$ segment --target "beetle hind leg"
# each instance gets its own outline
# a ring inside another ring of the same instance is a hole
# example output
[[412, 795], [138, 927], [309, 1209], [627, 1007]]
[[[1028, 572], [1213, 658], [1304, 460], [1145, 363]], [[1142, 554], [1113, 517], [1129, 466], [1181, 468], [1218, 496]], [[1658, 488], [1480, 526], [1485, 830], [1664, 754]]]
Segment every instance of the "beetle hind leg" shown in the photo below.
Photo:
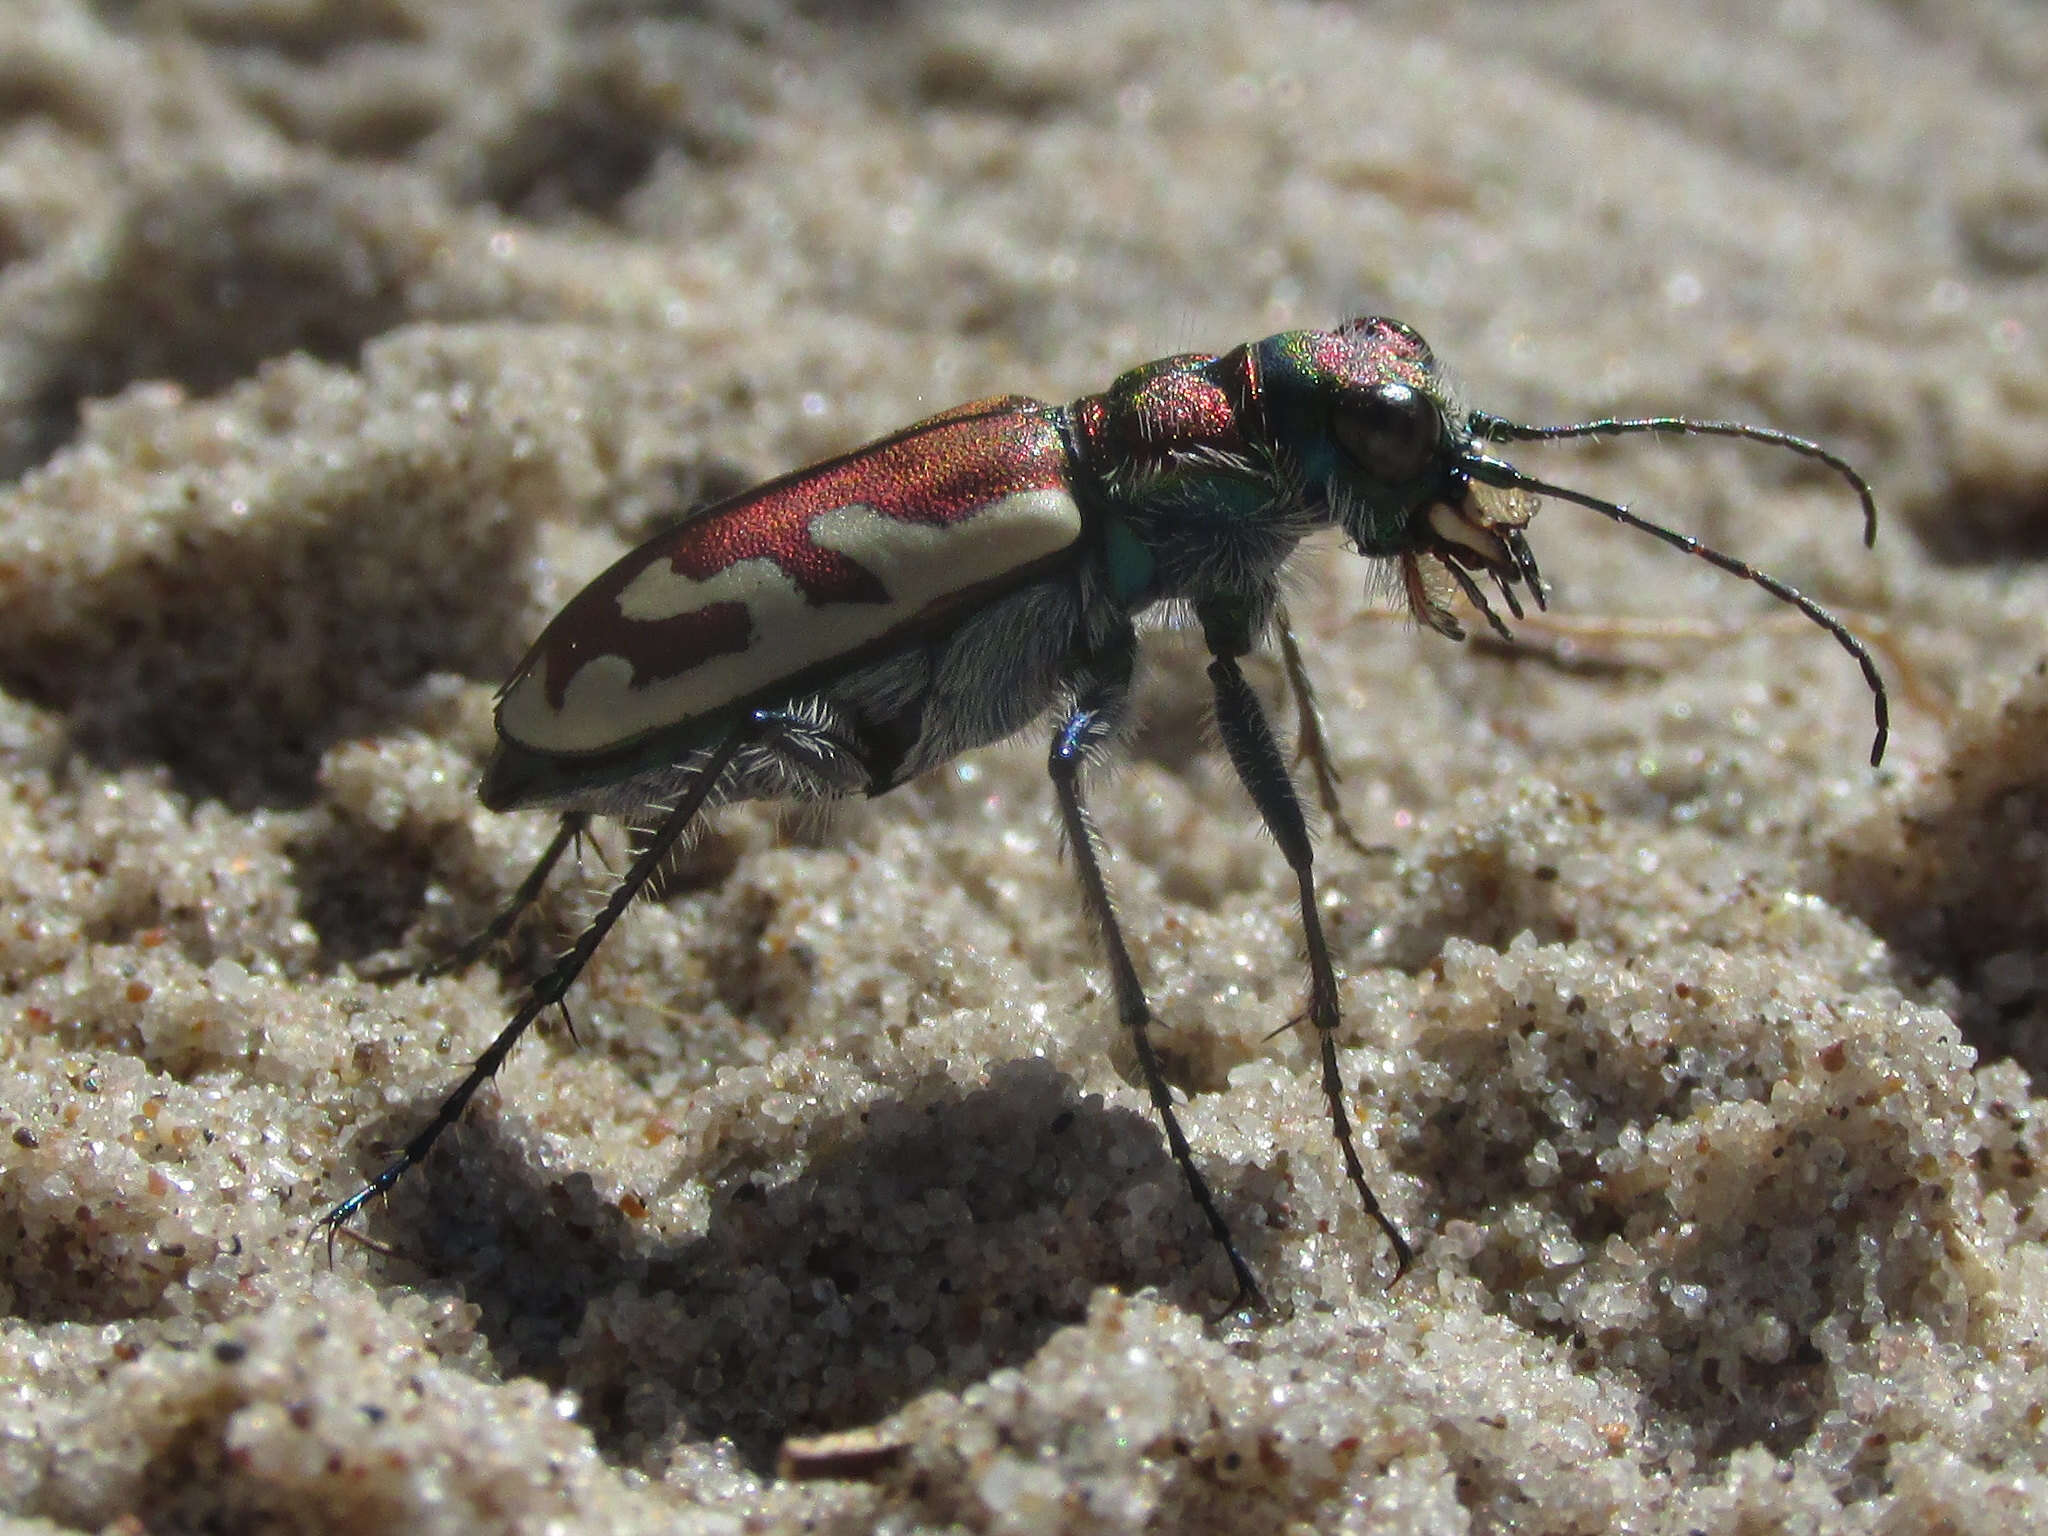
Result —
[[[822, 817], [833, 803], [871, 792], [875, 771], [838, 712], [818, 700], [806, 700], [779, 707], [755, 709], [749, 716], [743, 742], [723, 780], [704, 807], [707, 812], [723, 805], [742, 801], [777, 802], [801, 815], [805, 810]], [[686, 774], [654, 798], [648, 807], [628, 821], [630, 849], [637, 855], [665, 825], [668, 804], [689, 791], [691, 780]], [[688, 883], [687, 857], [703, 824], [701, 820], [674, 843], [668, 859], [649, 882], [648, 895], [662, 901]]]
[[736, 776], [745, 783], [763, 785], [759, 798], [810, 801], [841, 799], [872, 793], [878, 776], [870, 753], [848, 728], [837, 709], [805, 701], [785, 708], [755, 711], [753, 719], [761, 732], [736, 763]]
[[[684, 835], [708, 806], [742, 746], [772, 727], [756, 716], [735, 725], [692, 769], [693, 776], [601, 908], [557, 962], [529, 985], [527, 995], [512, 1017], [441, 1104], [433, 1117], [380, 1172], [321, 1219], [332, 1239], [369, 1201], [389, 1191], [410, 1169], [425, 1159], [440, 1136], [459, 1121], [468, 1103], [483, 1084], [493, 1078], [528, 1027], [546, 1010], [560, 1005], [613, 926], [658, 873]], [[556, 840], [566, 845], [567, 838], [559, 831]]]

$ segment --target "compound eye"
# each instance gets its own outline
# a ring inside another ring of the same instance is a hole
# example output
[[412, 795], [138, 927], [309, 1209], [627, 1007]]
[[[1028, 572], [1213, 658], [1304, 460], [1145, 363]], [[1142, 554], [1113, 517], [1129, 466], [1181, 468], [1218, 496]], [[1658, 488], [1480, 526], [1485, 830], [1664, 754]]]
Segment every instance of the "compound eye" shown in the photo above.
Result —
[[1333, 424], [1336, 437], [1370, 478], [1384, 484], [1399, 484], [1415, 479], [1431, 467], [1442, 440], [1442, 418], [1434, 402], [1410, 386], [1396, 382], [1382, 382], [1338, 405]]

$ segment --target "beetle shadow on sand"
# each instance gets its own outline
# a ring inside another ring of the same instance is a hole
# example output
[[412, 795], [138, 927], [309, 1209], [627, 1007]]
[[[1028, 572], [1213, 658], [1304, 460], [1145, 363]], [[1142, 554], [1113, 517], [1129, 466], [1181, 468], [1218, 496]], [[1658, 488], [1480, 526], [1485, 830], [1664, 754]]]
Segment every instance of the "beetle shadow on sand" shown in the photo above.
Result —
[[[1031, 1357], [1059, 1328], [1080, 1321], [1095, 1287], [1160, 1288], [1176, 1305], [1211, 1314], [1228, 1300], [1228, 1274], [1150, 1117], [1102, 1103], [1043, 1061], [1000, 1064], [972, 1091], [935, 1076], [852, 1116], [819, 1119], [805, 1139], [820, 1150], [787, 1178], [745, 1173], [742, 1152], [712, 1194], [704, 1232], [673, 1244], [643, 1238], [634, 1220], [598, 1194], [587, 1176], [550, 1177], [536, 1169], [518, 1138], [486, 1114], [463, 1126], [370, 1217], [370, 1230], [394, 1255], [376, 1261], [383, 1281], [455, 1289], [483, 1312], [479, 1325], [498, 1368], [578, 1395], [581, 1419], [610, 1459], [657, 1475], [676, 1446], [726, 1437], [764, 1475], [784, 1438], [872, 1423], [928, 1390], [957, 1390]], [[1207, 1165], [1221, 1204], [1255, 1269], [1268, 1259], [1263, 1214], [1223, 1166]], [[420, 1102], [376, 1130], [404, 1135], [432, 1106]]]
[[[1973, 717], [1960, 728], [1946, 762], [1837, 838], [1826, 850], [1819, 888], [1881, 936], [1901, 962], [1902, 986], [1953, 1006], [1962, 1033], [1984, 1062], [2009, 1057], [2028, 1074], [2037, 1094], [2048, 1081], [2048, 943], [2048, 868], [2039, 853], [2048, 832], [2048, 791], [2038, 766], [2048, 758], [2048, 661], [2041, 661], [1999, 706]], [[1952, 1000], [1935, 991], [1943, 981], [1954, 990]]]

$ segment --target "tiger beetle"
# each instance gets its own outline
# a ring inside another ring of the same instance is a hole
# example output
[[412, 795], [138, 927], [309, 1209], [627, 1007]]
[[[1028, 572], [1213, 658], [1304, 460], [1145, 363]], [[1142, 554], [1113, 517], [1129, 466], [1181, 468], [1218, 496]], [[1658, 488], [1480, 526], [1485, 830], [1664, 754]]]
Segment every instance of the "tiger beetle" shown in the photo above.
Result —
[[1113, 905], [1082, 789], [1082, 768], [1118, 738], [1130, 716], [1139, 614], [1162, 604], [1200, 622], [1219, 733], [1238, 777], [1295, 876], [1324, 1097], [1348, 1181], [1405, 1273], [1413, 1252], [1370, 1188], [1353, 1137], [1338, 1061], [1339, 982], [1315, 899], [1311, 833], [1285, 754], [1240, 661], [1276, 633], [1322, 802], [1334, 814], [1334, 782], [1307, 679], [1279, 600], [1282, 568], [1306, 535], [1334, 528], [1363, 556], [1396, 561], [1409, 612], [1445, 637], [1464, 638], [1450, 601], [1460, 593], [1504, 639], [1510, 634], [1475, 577], [1487, 578], [1516, 619], [1546, 596], [1525, 530], [1541, 497], [1576, 503], [1754, 583], [1822, 628], [1856, 659], [1875, 700], [1874, 766], [1888, 737], [1888, 697], [1871, 655], [1839, 619], [1784, 582], [1609, 501], [1528, 475], [1487, 450], [1494, 443], [1666, 432], [1750, 439], [1816, 460], [1842, 476], [1861, 498], [1868, 544], [1877, 518], [1870, 486], [1846, 461], [1804, 438], [1742, 423], [1679, 417], [1609, 418], [1541, 428], [1454, 406], [1431, 349], [1404, 323], [1367, 316], [1326, 331], [1287, 331], [1218, 355], [1182, 355], [1143, 365], [1067, 407], [1012, 394], [968, 403], [699, 511], [626, 555], [582, 590], [542, 632], [497, 699], [497, 744], [479, 791], [488, 808], [555, 807], [560, 828], [508, 907], [440, 970], [465, 966], [510, 928], [594, 813], [622, 817], [638, 834], [637, 853], [604, 904], [420, 1131], [376, 1177], [325, 1217], [330, 1236], [423, 1159], [542, 1011], [559, 1005], [610, 930], [714, 807], [737, 801], [810, 801], [878, 794], [1051, 715], [1048, 768], [1085, 908], [1105, 951], [1115, 1004], [1174, 1159], [1236, 1278], [1235, 1307], [1265, 1302], [1183, 1134], [1150, 1034], [1153, 1016]]

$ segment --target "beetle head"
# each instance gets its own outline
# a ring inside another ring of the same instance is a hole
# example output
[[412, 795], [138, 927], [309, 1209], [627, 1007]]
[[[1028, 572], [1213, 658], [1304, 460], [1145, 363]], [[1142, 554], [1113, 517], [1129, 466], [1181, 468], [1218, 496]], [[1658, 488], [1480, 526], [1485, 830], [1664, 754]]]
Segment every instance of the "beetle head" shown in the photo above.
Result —
[[1473, 575], [1488, 576], [1515, 617], [1522, 616], [1521, 590], [1542, 607], [1544, 594], [1534, 556], [1522, 532], [1535, 511], [1536, 498], [1518, 487], [1474, 480], [1474, 462], [1487, 462], [1453, 403], [1429, 345], [1411, 327], [1383, 316], [1349, 320], [1330, 332], [1290, 332], [1261, 343], [1260, 378], [1272, 410], [1286, 419], [1289, 440], [1298, 446], [1304, 489], [1324, 506], [1361, 554], [1398, 560], [1404, 594], [1415, 618], [1453, 639], [1465, 633], [1450, 607], [1453, 593], [1461, 591], [1500, 633], [1507, 634]]
[[1863, 507], [1866, 544], [1875, 538], [1876, 506], [1869, 484], [1846, 460], [1801, 436], [1740, 422], [1664, 416], [1600, 419], [1554, 426], [1533, 426], [1454, 406], [1431, 349], [1413, 329], [1387, 317], [1361, 317], [1327, 332], [1285, 332], [1255, 345], [1253, 362], [1275, 440], [1288, 445], [1305, 500], [1320, 501], [1362, 554], [1397, 559], [1411, 612], [1425, 624], [1456, 639], [1464, 632], [1449, 608], [1452, 592], [1462, 592], [1504, 638], [1513, 638], [1487, 601], [1474, 573], [1488, 576], [1513, 615], [1522, 617], [1518, 587], [1543, 606], [1544, 588], [1524, 531], [1540, 497], [1569, 501], [1666, 543], [1758, 586], [1829, 633], [1858, 663], [1873, 694], [1876, 724], [1871, 761], [1881, 761], [1889, 730], [1887, 691], [1867, 648], [1833, 615], [1788, 583], [1630, 511], [1624, 505], [1528, 475], [1485, 450], [1488, 443], [1660, 433], [1737, 438], [1776, 447], [1825, 466], [1851, 485]]

